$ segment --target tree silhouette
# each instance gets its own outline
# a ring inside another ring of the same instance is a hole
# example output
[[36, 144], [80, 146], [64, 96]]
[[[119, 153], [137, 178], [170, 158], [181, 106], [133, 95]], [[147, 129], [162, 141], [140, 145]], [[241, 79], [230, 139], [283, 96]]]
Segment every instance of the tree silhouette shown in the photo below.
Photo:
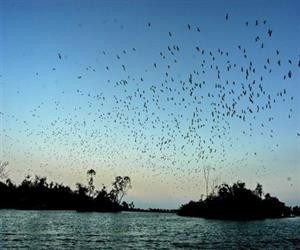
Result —
[[120, 204], [124, 196], [131, 187], [131, 181], [130, 177], [126, 176], [125, 177], [117, 176], [116, 178], [115, 176], [115, 180], [112, 184], [112, 188], [113, 187], [110, 193], [111, 197]]
[[219, 184], [220, 181], [218, 177], [217, 177], [213, 179], [211, 183], [211, 194], [214, 195], [215, 195], [216, 192], [218, 188]]
[[85, 197], [88, 192], [88, 188], [82, 184], [80, 183], [76, 183], [76, 192], [77, 192], [79, 196], [84, 197]]
[[95, 186], [94, 185], [94, 177], [96, 174], [95, 170], [91, 169], [87, 171], [88, 181], [88, 193], [90, 197], [93, 197], [94, 195]]
[[99, 191], [95, 190], [93, 181], [96, 172], [92, 169], [87, 172], [89, 179], [89, 186], [79, 183], [76, 184], [76, 190], [72, 191], [70, 187], [60, 184], [52, 182], [48, 183], [46, 177], [35, 176], [33, 179], [28, 174], [19, 185], [15, 185], [9, 178], [4, 182], [0, 182], [0, 208], [13, 209], [26, 209], [45, 210], [43, 209], [54, 210], [61, 209], [74, 210], [82, 212], [92, 211], [99, 212], [119, 212], [123, 210], [128, 210], [134, 208], [133, 204], [121, 203], [123, 197], [131, 186], [129, 177], [122, 177], [116, 178], [111, 192], [108, 192], [105, 186]]
[[257, 185], [254, 191], [256, 194], [257, 195], [261, 198], [263, 194], [263, 189], [261, 184], [257, 183]]
[[191, 201], [188, 203], [181, 206], [178, 212], [179, 215], [209, 218], [228, 219], [254, 219], [275, 218], [279, 218], [289, 216], [292, 214], [291, 208], [287, 207], [275, 197], [273, 197], [267, 193], [263, 200], [262, 196], [263, 192], [262, 185], [258, 183], [254, 190], [247, 189], [245, 183], [239, 181], [230, 186], [225, 183], [219, 186], [216, 194], [212, 193], [204, 200], [196, 201]]

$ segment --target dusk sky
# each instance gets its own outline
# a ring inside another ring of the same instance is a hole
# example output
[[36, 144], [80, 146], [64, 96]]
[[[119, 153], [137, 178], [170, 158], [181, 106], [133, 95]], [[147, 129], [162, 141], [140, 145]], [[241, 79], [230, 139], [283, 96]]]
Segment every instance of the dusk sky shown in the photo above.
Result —
[[93, 168], [96, 172], [95, 186], [100, 189], [104, 183], [108, 188], [116, 175], [131, 177], [133, 187], [126, 198], [141, 207], [177, 208], [181, 203], [197, 199], [206, 192], [202, 168], [210, 168], [210, 184], [232, 183], [238, 180], [245, 181], [248, 187], [254, 188], [257, 182], [262, 184], [265, 190], [291, 205], [300, 204], [300, 86], [300, 1], [60, 1], [0, 0], [0, 161], [8, 161], [8, 176], [18, 184], [27, 174], [45, 176], [50, 180], [70, 185], [75, 188], [77, 182], [87, 183], [86, 170]]

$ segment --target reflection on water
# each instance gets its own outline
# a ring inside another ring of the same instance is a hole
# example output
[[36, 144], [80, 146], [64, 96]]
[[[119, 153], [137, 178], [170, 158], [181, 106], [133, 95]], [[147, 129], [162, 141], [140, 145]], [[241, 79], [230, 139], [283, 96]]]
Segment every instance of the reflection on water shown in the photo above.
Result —
[[80, 213], [69, 211], [28, 211], [0, 210], [0, 249], [18, 249], [22, 248], [41, 249], [284, 249], [300, 249], [300, 218], [293, 218], [246, 222], [238, 222], [179, 217], [174, 214], [150, 213], [125, 212], [117, 214], [105, 213]]

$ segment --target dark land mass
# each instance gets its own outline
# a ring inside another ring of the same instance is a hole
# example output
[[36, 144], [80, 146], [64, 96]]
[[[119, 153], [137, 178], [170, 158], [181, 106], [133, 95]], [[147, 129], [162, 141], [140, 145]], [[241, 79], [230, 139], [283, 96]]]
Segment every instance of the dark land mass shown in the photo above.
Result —
[[181, 206], [179, 210], [152, 208], [146, 209], [136, 208], [132, 202], [128, 203], [122, 200], [131, 186], [131, 181], [129, 177], [124, 177], [118, 176], [115, 179], [109, 192], [104, 185], [101, 190], [96, 190], [93, 183], [95, 174], [92, 169], [87, 172], [89, 177], [87, 186], [80, 183], [76, 183], [76, 191], [62, 184], [52, 182], [48, 183], [46, 177], [38, 177], [32, 178], [28, 175], [19, 185], [15, 185], [9, 178], [4, 182], [0, 182], [0, 209], [44, 210], [75, 210], [79, 212], [117, 212], [126, 211], [145, 212], [176, 213], [182, 216], [187, 216], [217, 219], [229, 219], [233, 220], [246, 219], [280, 218], [300, 215], [300, 207], [291, 208], [286, 206], [275, 197], [266, 194], [263, 199], [262, 187], [259, 183], [254, 191], [246, 188], [244, 183], [237, 182], [231, 186], [224, 184], [217, 187], [216, 192], [209, 195], [205, 200], [193, 201]]
[[300, 215], [300, 208], [296, 207], [292, 208], [287, 206], [277, 198], [272, 196], [268, 193], [263, 196], [263, 190], [261, 185], [257, 183], [257, 187], [253, 190], [247, 189], [245, 183], [237, 182], [231, 186], [224, 184], [218, 186], [214, 192], [209, 195], [206, 199], [197, 201], [191, 201], [188, 203], [181, 206], [177, 214], [183, 216], [200, 217], [212, 219], [244, 220], [251, 220], [271, 218], [280, 218]]
[[178, 210], [167, 209], [151, 208], [147, 209], [135, 208], [133, 203], [128, 203], [121, 200], [131, 186], [131, 182], [129, 177], [124, 177], [118, 176], [112, 184], [112, 188], [109, 192], [105, 186], [100, 190], [95, 190], [94, 185], [93, 186], [95, 172], [92, 170], [88, 170], [88, 185], [86, 186], [80, 183], [76, 183], [76, 190], [74, 191], [69, 187], [61, 184], [50, 182], [49, 184], [46, 177], [35, 176], [33, 180], [29, 175], [22, 181], [20, 185], [15, 185], [9, 178], [4, 182], [0, 182], [0, 209], [42, 210], [75, 210], [79, 212], [117, 212], [126, 211], [143, 212], [176, 213]]
[[28, 175], [21, 183], [20, 185], [13, 184], [9, 178], [5, 183], [0, 181], [0, 209], [12, 209], [35, 210], [75, 210], [81, 212], [95, 211], [96, 212], [119, 212], [133, 208], [133, 204], [128, 204], [122, 200], [130, 184], [130, 178], [117, 176], [113, 183], [112, 188], [109, 192], [104, 185], [100, 191], [95, 190], [92, 179], [90, 177], [88, 186], [78, 183], [76, 185], [77, 189], [74, 191], [69, 187], [62, 184], [54, 183], [52, 182], [48, 183], [46, 177], [38, 177], [37, 175], [33, 181]]

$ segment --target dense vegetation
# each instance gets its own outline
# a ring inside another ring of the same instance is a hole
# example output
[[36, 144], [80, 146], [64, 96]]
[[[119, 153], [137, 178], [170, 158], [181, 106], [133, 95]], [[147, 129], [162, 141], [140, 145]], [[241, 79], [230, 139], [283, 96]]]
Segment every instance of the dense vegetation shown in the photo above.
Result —
[[69, 187], [62, 184], [54, 183], [52, 182], [48, 183], [46, 177], [40, 177], [36, 176], [33, 180], [29, 175], [22, 181], [20, 185], [15, 185], [9, 178], [4, 182], [0, 182], [0, 208], [13, 209], [34, 209], [57, 210], [97, 211], [102, 212], [116, 212], [124, 210], [128, 210], [134, 207], [132, 203], [128, 204], [122, 200], [124, 196], [131, 187], [131, 182], [128, 176], [124, 177], [118, 176], [115, 179], [109, 192], [104, 185], [101, 190], [95, 190], [94, 181], [95, 171], [91, 169], [87, 172], [88, 178], [88, 186], [78, 183], [76, 185], [76, 190], [74, 191]]
[[296, 208], [293, 209], [286, 207], [284, 203], [279, 201], [276, 197], [272, 197], [269, 193], [263, 196], [263, 191], [262, 187], [259, 183], [254, 190], [247, 189], [244, 182], [238, 182], [231, 185], [223, 184], [217, 187], [215, 192], [209, 195], [205, 200], [191, 201], [188, 203], [181, 206], [177, 215], [221, 219], [253, 219], [276, 218], [285, 217], [293, 215], [293, 212], [296, 212]]
[[300, 216], [300, 207], [298, 206], [296, 206], [292, 208], [292, 214], [295, 216]]
[[[76, 183], [76, 191], [62, 184], [47, 182], [47, 178], [36, 176], [33, 178], [27, 175], [20, 184], [16, 186], [9, 178], [4, 182], [0, 182], [0, 209], [24, 209], [47, 210], [69, 210], [86, 211], [109, 212], [129, 211], [148, 212], [177, 212], [178, 215], [222, 219], [252, 219], [275, 218], [285, 217], [294, 215], [300, 217], [300, 207], [297, 206], [293, 208], [287, 207], [275, 197], [268, 194], [263, 195], [263, 191], [262, 187], [259, 183], [254, 190], [247, 189], [245, 183], [239, 182], [235, 183], [231, 186], [224, 184], [217, 186], [209, 196], [204, 201], [202, 198], [198, 201], [192, 201], [181, 206], [179, 210], [157, 209], [145, 209], [135, 208], [133, 203], [127, 204], [123, 199], [127, 192], [131, 187], [131, 179], [127, 176], [123, 177], [117, 176], [113, 182], [110, 192], [104, 185], [101, 190], [96, 190], [94, 184], [94, 180], [96, 173], [93, 169], [87, 171], [88, 185]], [[9, 164], [0, 162], [0, 178], [8, 177], [4, 168]]]

